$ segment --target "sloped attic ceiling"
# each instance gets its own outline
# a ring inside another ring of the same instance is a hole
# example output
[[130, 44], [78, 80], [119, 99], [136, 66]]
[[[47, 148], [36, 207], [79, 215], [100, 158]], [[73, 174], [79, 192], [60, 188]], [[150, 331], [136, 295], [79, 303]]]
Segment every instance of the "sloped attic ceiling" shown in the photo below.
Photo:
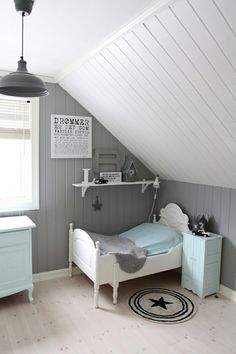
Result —
[[141, 22], [111, 41], [84, 62], [79, 62], [59, 78], [60, 85], [72, 95], [145, 164], [155, 173], [159, 173], [162, 178], [195, 183], [236, 188], [236, 16], [236, 0], [178, 0], [164, 2], [169, 5], [147, 17]]
[[[32, 13], [25, 21], [25, 56], [28, 63], [28, 70], [37, 75], [45, 75], [50, 82], [57, 82], [87, 109], [149, 168], [163, 178], [196, 183], [236, 188], [236, 71], [236, 0], [85, 0], [36, 0]], [[15, 12], [13, 0], [0, 0], [0, 49], [0, 75], [7, 71], [15, 70], [20, 50], [20, 18]]]

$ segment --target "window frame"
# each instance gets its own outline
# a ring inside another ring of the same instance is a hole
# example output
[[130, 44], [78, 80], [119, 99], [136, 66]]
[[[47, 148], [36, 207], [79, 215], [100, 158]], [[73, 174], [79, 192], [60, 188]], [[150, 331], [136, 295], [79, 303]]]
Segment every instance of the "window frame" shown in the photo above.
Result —
[[[30, 138], [31, 144], [31, 175], [32, 181], [31, 200], [24, 198], [12, 200], [10, 203], [7, 199], [0, 199], [0, 214], [5, 213], [21, 211], [30, 210], [35, 210], [39, 209], [39, 98], [35, 98], [29, 97], [31, 98], [23, 98], [30, 101], [31, 105], [31, 115], [30, 119], [31, 119], [30, 125], [31, 139]], [[6, 99], [6, 98], [10, 99], [14, 99], [14, 97], [0, 95], [0, 101], [1, 98]], [[17, 99], [21, 99], [18, 96]]]

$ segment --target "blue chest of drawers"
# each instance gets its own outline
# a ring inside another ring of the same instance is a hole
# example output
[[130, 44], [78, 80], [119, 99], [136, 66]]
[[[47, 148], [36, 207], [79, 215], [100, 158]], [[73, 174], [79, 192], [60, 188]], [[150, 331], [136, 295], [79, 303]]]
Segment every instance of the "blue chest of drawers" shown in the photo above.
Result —
[[31, 231], [35, 224], [26, 216], [15, 217], [8, 217], [0, 218], [0, 298], [6, 296], [28, 289], [29, 302], [33, 300], [32, 295], [33, 288], [32, 277], [32, 260]]
[[182, 287], [191, 290], [201, 298], [218, 292], [219, 290], [220, 271], [221, 261], [222, 236], [211, 233], [209, 237], [196, 236], [189, 233], [183, 233], [183, 244], [182, 267]]

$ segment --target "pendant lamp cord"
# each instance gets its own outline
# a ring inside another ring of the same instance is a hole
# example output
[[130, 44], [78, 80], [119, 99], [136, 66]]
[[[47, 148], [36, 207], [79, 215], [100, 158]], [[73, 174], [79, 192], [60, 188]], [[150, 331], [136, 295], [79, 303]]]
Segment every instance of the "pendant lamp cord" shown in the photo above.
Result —
[[24, 20], [25, 12], [22, 12], [22, 43], [21, 54], [21, 58], [23, 61], [23, 57], [24, 43]]

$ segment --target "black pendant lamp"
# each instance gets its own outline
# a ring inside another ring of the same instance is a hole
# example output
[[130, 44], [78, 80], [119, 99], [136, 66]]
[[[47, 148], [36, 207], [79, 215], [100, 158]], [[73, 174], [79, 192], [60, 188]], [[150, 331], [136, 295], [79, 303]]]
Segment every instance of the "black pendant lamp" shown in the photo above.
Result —
[[3, 77], [0, 81], [0, 94], [11, 96], [26, 97], [36, 97], [45, 96], [49, 94], [43, 81], [39, 78], [31, 73], [28, 72], [26, 66], [27, 64], [23, 57], [24, 31], [24, 17], [31, 13], [34, 2], [34, 0], [14, 0], [16, 9], [22, 16], [22, 53], [19, 61], [18, 62], [18, 67], [16, 72], [13, 72]]

